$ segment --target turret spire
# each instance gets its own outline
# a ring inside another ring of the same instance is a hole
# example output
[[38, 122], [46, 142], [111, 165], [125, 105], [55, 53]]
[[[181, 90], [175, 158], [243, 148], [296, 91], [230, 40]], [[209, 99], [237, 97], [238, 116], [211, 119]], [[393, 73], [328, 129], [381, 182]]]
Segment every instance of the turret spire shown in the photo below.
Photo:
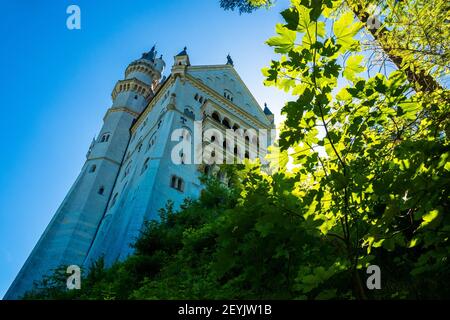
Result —
[[264, 103], [264, 109], [263, 111], [266, 116], [273, 125], [274, 121], [275, 120], [274, 115], [270, 110], [267, 105], [267, 103]]
[[186, 46], [182, 49], [184, 50], [180, 52], [177, 56], [183, 56], [187, 55], [187, 47]]
[[234, 63], [229, 53], [227, 56], [227, 63], [225, 64], [229, 65], [234, 66]]
[[269, 115], [273, 115], [273, 114], [270, 110], [267, 105], [267, 103], [264, 103], [264, 114]]
[[149, 61], [154, 61], [157, 53], [156, 48], [156, 43], [151, 49], [149, 52], [145, 53], [142, 54], [142, 59], [151, 60]]

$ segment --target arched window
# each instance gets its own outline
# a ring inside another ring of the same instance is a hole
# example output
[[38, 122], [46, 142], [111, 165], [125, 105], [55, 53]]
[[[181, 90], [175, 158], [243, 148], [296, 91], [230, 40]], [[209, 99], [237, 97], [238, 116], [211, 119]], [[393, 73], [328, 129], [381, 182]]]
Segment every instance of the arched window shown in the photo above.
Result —
[[199, 95], [197, 94], [195, 94], [194, 98], [197, 102], [199, 98]]
[[238, 124], [234, 124], [232, 128], [232, 129], [236, 131], [237, 130], [240, 128]]
[[211, 137], [211, 142], [213, 142], [217, 139], [216, 138], [213, 134]]
[[245, 153], [245, 158], [247, 159], [251, 158], [249, 157], [249, 153], [247, 150]]
[[233, 101], [233, 95], [229, 90], [225, 90], [224, 93], [224, 97], [229, 100], [232, 101]]
[[203, 103], [204, 100], [203, 97], [200, 97], [199, 102], [202, 103]]
[[184, 183], [183, 179], [174, 175], [171, 178], [171, 187], [179, 191], [183, 192], [184, 188]]
[[150, 159], [151, 158], [147, 158], [144, 162], [141, 172], [141, 174], [147, 170]]
[[220, 117], [218, 113], [217, 112], [213, 112], [212, 115], [212, 119], [214, 119], [216, 121], [220, 123], [221, 121], [220, 122]]
[[100, 195], [103, 195], [105, 190], [104, 186], [101, 186], [98, 191], [99, 196]]
[[106, 142], [108, 142], [110, 137], [110, 133], [104, 133], [101, 137], [100, 141], [101, 143]]
[[96, 171], [96, 165], [95, 164], [91, 166], [89, 172], [92, 173]]
[[223, 144], [223, 150], [225, 150], [226, 152], [227, 148], [227, 143], [226, 139], [224, 139]]
[[183, 191], [184, 189], [184, 181], [180, 178], [178, 178], [177, 188], [179, 191]]
[[177, 183], [177, 178], [176, 176], [172, 176], [171, 181], [171, 187], [174, 188], [176, 187]]
[[226, 128], [231, 129], [230, 123], [228, 119], [227, 118], [224, 118], [223, 122], [222, 120], [222, 123]]
[[156, 138], [152, 137], [149, 142], [147, 149], [148, 150], [154, 145], [155, 139]]

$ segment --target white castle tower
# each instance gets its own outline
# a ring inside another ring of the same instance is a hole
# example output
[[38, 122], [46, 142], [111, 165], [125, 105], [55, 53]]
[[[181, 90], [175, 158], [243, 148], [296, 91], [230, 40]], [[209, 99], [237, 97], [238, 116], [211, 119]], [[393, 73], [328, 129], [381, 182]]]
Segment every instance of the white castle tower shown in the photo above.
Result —
[[[158, 212], [170, 199], [177, 208], [185, 198], [198, 198], [202, 188], [199, 177], [212, 167], [195, 161], [195, 157], [203, 159], [205, 152], [216, 157], [219, 152], [225, 159], [233, 156], [254, 158], [258, 149], [263, 157], [273, 138], [270, 133], [274, 126], [272, 114], [266, 106], [263, 111], [237, 73], [229, 56], [226, 64], [220, 65], [191, 66], [186, 48], [175, 57], [172, 69], [168, 78], [161, 79], [165, 66], [162, 56], [158, 58], [154, 47], [127, 67], [124, 80], [118, 81], [112, 92], [112, 106], [107, 110], [102, 128], [98, 136], [92, 143], [87, 154], [87, 159], [77, 179], [6, 294], [4, 299], [16, 299], [32, 288], [33, 283], [62, 265], [78, 265], [85, 269], [101, 256], [109, 266], [117, 260], [121, 260], [132, 253], [131, 243], [135, 241], [146, 220], [158, 219]], [[195, 139], [201, 143], [188, 148], [174, 153], [181, 141], [192, 143]], [[225, 129], [233, 129], [236, 135], [230, 139], [225, 134]], [[260, 130], [269, 130], [267, 135], [256, 135]]]

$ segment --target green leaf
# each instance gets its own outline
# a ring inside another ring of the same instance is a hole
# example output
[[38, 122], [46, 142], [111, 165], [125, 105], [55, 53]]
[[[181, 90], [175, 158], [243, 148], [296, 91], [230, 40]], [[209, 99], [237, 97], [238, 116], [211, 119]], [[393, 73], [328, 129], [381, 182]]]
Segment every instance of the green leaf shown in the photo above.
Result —
[[435, 209], [435, 210], [430, 211], [430, 212], [422, 217], [423, 221], [419, 227], [420, 228], [422, 228], [428, 225], [438, 217], [439, 213], [439, 211]]
[[450, 162], [446, 162], [444, 168], [446, 171], [450, 171]]
[[327, 300], [332, 299], [337, 297], [337, 289], [327, 289], [322, 291], [314, 298], [317, 300]]
[[293, 8], [289, 8], [281, 12], [281, 14], [285, 20], [287, 24], [286, 25], [287, 28], [291, 30], [296, 30], [299, 20], [299, 16], [298, 11]]
[[[298, 19], [297, 32], [304, 34], [302, 41], [303, 45], [309, 46], [315, 43], [318, 37], [323, 37], [325, 34], [325, 23], [322, 21], [317, 21], [311, 20], [311, 11], [313, 10], [302, 5], [296, 4], [295, 6], [297, 10], [298, 14]], [[317, 29], [317, 34], [315, 33]]]
[[414, 239], [411, 239], [409, 245], [408, 243], [408, 248], [412, 248], [416, 246], [420, 240], [421, 239], [416, 238], [412, 238]]
[[347, 101], [352, 99], [352, 95], [348, 92], [347, 88], [343, 88], [337, 93], [336, 98], [338, 100], [343, 101]]
[[279, 35], [268, 39], [266, 43], [270, 46], [271, 46], [275, 47], [275, 51], [279, 53], [286, 53], [293, 49], [295, 40], [296, 40], [296, 32], [288, 29], [288, 28], [279, 23], [276, 26], [276, 33]]
[[358, 33], [362, 26], [362, 22], [354, 22], [353, 12], [346, 12], [334, 23], [333, 27], [333, 31], [337, 41], [337, 43], [342, 45], [342, 50], [345, 51], [349, 49], [353, 45], [358, 42], [352, 38]]
[[361, 64], [363, 57], [362, 55], [352, 55], [354, 56], [350, 56], [346, 62], [346, 65], [343, 72], [343, 76], [347, 79], [351, 81], [353, 81], [357, 79], [356, 74], [360, 73], [360, 72], [364, 71], [365, 68]]

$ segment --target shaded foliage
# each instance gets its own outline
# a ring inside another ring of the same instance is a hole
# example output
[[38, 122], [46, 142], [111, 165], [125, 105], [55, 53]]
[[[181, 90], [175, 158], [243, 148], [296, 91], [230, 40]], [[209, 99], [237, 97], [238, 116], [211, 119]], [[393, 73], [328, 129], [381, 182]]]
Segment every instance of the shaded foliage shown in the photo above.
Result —
[[225, 10], [230, 10], [232, 11], [237, 10], [240, 14], [245, 13], [250, 13], [254, 11], [263, 6], [267, 6], [266, 7], [270, 6], [273, 2], [272, 0], [220, 0], [220, 6]]
[[[295, 174], [284, 172], [268, 175], [260, 171], [259, 165], [252, 164], [234, 173], [238, 182], [231, 189], [213, 178], [207, 181], [205, 190], [198, 201], [187, 201], [179, 211], [175, 211], [170, 203], [161, 212], [161, 221], [148, 221], [135, 245], [135, 254], [123, 261], [106, 268], [101, 260], [94, 264], [82, 281], [82, 290], [66, 291], [64, 267], [52, 276], [52, 280], [39, 285], [34, 292], [27, 294], [26, 299], [321, 299], [353, 297], [352, 278], [345, 256], [346, 248], [328, 234], [323, 235], [318, 231], [323, 222], [310, 215], [305, 217], [302, 211], [303, 200], [298, 196], [298, 183]], [[409, 297], [433, 298], [448, 295], [448, 290], [442, 277], [438, 279], [430, 274], [415, 278], [410, 271], [410, 267], [417, 257], [417, 253], [410, 250], [400, 249], [390, 251], [379, 247], [374, 261], [383, 266], [383, 283], [387, 284], [380, 293], [372, 292], [371, 298]]]

